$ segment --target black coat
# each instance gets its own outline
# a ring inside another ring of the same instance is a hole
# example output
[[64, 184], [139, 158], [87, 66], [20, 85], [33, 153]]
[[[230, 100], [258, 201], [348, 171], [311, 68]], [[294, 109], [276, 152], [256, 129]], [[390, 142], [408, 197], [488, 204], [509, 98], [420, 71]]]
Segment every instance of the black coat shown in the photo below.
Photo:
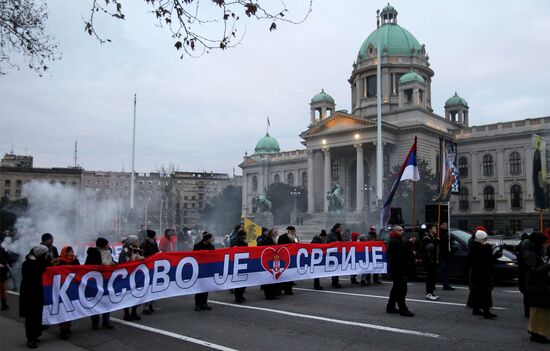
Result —
[[269, 246], [276, 245], [276, 244], [273, 238], [269, 236], [266, 236], [262, 242], [257, 245], [260, 246]]
[[296, 242], [292, 240], [291, 240], [288, 235], [288, 234], [284, 233], [286, 234], [281, 235], [278, 240], [277, 244], [281, 245], [284, 244], [291, 244]]
[[437, 238], [433, 237], [427, 234], [422, 238], [423, 257], [425, 265], [437, 265], [438, 245], [439, 243]]
[[[46, 257], [46, 264], [47, 266], [51, 266], [53, 260], [59, 257], [59, 255], [58, 251], [56, 247], [52, 245], [53, 246], [48, 247], [49, 251]], [[43, 243], [40, 244], [46, 246], [48, 246]]]
[[335, 231], [331, 230], [327, 237], [326, 243], [339, 242], [343, 241], [342, 240], [342, 234]]
[[439, 236], [439, 253], [441, 258], [449, 258], [451, 254], [451, 253], [450, 249], [449, 234], [447, 230], [440, 229]]
[[236, 237], [231, 243], [231, 247], [244, 247], [248, 246], [248, 243], [246, 241], [242, 240], [238, 237]]
[[101, 254], [98, 248], [96, 247], [89, 247], [87, 250], [87, 254], [85, 262], [85, 265], [101, 265], [102, 263], [102, 259]]
[[193, 250], [193, 251], [206, 250], [215, 250], [215, 246], [209, 242], [201, 241], [194, 245]]
[[315, 235], [317, 236], [314, 236], [311, 242], [313, 244], [321, 244], [323, 243], [322, 240], [319, 235]]
[[3, 267], [0, 268], [0, 282], [4, 282], [8, 280], [9, 266], [9, 260], [7, 251], [1, 246], [0, 247], [0, 263]]
[[550, 264], [544, 261], [542, 254], [531, 241], [526, 240], [526, 244], [523, 247], [522, 255], [523, 267], [525, 270], [525, 287], [524, 291], [530, 306], [548, 309], [550, 308]]
[[388, 260], [389, 270], [393, 279], [399, 279], [410, 275], [414, 269], [414, 257], [412, 253], [412, 249], [411, 242], [405, 240], [401, 237], [397, 236], [395, 237], [390, 237], [387, 247], [387, 252], [386, 252]]
[[22, 265], [22, 278], [20, 290], [20, 295], [19, 299], [20, 303], [20, 317], [26, 317], [38, 313], [38, 311], [42, 311], [44, 303], [43, 282], [42, 277], [46, 267], [46, 261], [43, 259], [38, 259], [29, 253]]
[[147, 237], [140, 246], [140, 249], [144, 250], [143, 251], [143, 255], [144, 257], [148, 257], [156, 253], [160, 252], [158, 245], [156, 241]]
[[482, 245], [480, 242], [473, 240], [470, 246], [469, 258], [470, 266], [470, 287], [473, 289], [492, 289], [493, 285], [492, 276], [492, 268], [498, 256], [493, 253], [493, 247], [489, 244]]

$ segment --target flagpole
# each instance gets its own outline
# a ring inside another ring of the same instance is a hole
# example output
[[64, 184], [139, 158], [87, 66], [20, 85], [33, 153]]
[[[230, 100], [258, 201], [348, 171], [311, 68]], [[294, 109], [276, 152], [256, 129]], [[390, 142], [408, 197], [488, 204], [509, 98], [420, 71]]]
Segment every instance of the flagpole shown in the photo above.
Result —
[[[443, 150], [442, 149], [442, 138], [440, 138], [439, 141], [440, 144], [439, 147], [440, 152], [439, 157], [439, 173], [438, 186], [438, 190], [439, 194], [441, 192], [442, 172], [443, 167], [442, 166], [442, 159], [443, 161], [442, 154]], [[438, 202], [438, 209], [437, 222], [438, 220], [437, 227], [438, 231], [437, 234], [438, 238], [440, 237], [440, 233], [441, 215], [441, 202]]]
[[414, 238], [415, 233], [416, 215], [416, 181], [413, 180], [413, 193], [412, 212], [412, 235]]
[[133, 124], [132, 145], [132, 152], [131, 173], [130, 194], [130, 209], [133, 210], [134, 208], [134, 175], [135, 169], [134, 171], [135, 155], [135, 141], [136, 119], [136, 106], [137, 94], [135, 94], [134, 97], [134, 103]]
[[[382, 180], [383, 176], [383, 160], [382, 137], [382, 128], [381, 105], [381, 54], [380, 31], [377, 31], [377, 71], [376, 75], [377, 79], [377, 139], [376, 143], [377, 147], [376, 152], [376, 171], [377, 176], [376, 183], [376, 192], [378, 200], [381, 201], [383, 196], [383, 184]], [[377, 10], [377, 22], [379, 25], [380, 12], [381, 11]]]

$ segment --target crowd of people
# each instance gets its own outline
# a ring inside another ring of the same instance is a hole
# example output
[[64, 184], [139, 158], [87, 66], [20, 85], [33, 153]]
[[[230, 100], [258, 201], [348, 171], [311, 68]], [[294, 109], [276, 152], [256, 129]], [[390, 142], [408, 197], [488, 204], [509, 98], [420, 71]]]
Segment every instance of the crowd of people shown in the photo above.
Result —
[[[406, 304], [407, 286], [408, 279], [414, 275], [416, 262], [420, 257], [426, 272], [426, 299], [432, 301], [441, 299], [435, 293], [437, 281], [441, 282], [444, 290], [454, 290], [449, 281], [449, 262], [453, 257], [452, 240], [446, 223], [423, 225], [416, 234], [406, 237], [403, 227], [395, 226], [391, 229], [387, 243], [388, 278], [393, 282], [385, 312], [408, 317], [414, 316]], [[550, 329], [550, 265], [547, 260], [550, 249], [550, 231], [546, 233], [533, 232], [529, 235], [525, 234], [517, 248], [519, 271], [519, 289], [524, 295], [524, 315], [529, 319], [528, 328], [532, 342], [549, 343]], [[55, 248], [53, 234], [44, 233], [39, 244], [33, 247], [25, 258], [21, 268], [22, 278], [20, 289], [20, 315], [25, 318], [25, 326], [28, 348], [35, 348], [43, 330], [42, 321], [43, 298], [42, 287], [42, 274], [48, 266], [81, 264], [72, 246], [64, 246], [60, 252]], [[159, 252], [194, 250], [215, 250], [214, 236], [206, 230], [194, 240], [190, 235], [182, 241], [173, 229], [167, 229], [159, 239], [155, 230], [145, 229], [122, 240], [123, 247], [116, 262], [107, 239], [102, 237], [97, 238], [94, 246], [87, 249], [84, 265], [114, 265], [121, 263], [142, 260]], [[468, 279], [470, 292], [467, 303], [472, 310], [472, 315], [490, 319], [498, 317], [492, 312], [492, 267], [502, 253], [502, 248], [490, 245], [486, 229], [480, 226], [474, 229], [468, 244]], [[375, 226], [371, 226], [368, 233], [363, 234], [346, 229], [337, 222], [328, 233], [324, 229], [311, 240], [311, 244], [327, 244], [346, 241], [381, 241]], [[262, 228], [262, 233], [256, 239], [256, 245], [266, 247], [300, 242], [295, 227], [289, 225], [284, 233], [280, 236], [276, 228]], [[3, 311], [9, 308], [6, 297], [6, 285], [13, 259], [4, 248], [0, 246], [0, 295]], [[293, 281], [261, 285], [266, 300], [275, 300], [281, 295], [293, 295]], [[224, 247], [248, 246], [247, 233], [240, 223], [224, 240]], [[355, 275], [350, 275], [350, 284], [364, 286], [382, 283], [379, 274], [362, 274], [359, 278]], [[112, 329], [109, 312], [91, 317], [91, 325], [93, 330]], [[208, 292], [195, 294], [195, 311], [209, 311], [213, 309], [208, 305]], [[124, 321], [136, 321], [142, 319], [138, 313], [139, 306], [124, 308]], [[63, 340], [71, 337], [71, 321], [59, 324], [59, 335]], [[236, 304], [245, 303], [245, 287], [232, 289]], [[150, 302], [142, 306], [142, 314], [149, 315], [155, 312], [154, 303]], [[335, 276], [331, 278], [331, 288], [342, 289], [340, 277]], [[314, 290], [323, 290], [320, 279], [316, 278], [313, 282]]]

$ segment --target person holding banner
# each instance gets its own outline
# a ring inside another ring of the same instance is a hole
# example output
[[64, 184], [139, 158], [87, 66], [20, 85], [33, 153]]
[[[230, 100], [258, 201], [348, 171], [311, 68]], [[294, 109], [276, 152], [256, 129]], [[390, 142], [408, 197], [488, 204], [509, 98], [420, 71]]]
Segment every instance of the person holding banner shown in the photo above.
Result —
[[20, 292], [20, 317], [25, 317], [25, 328], [27, 340], [27, 346], [30, 348], [38, 348], [37, 344], [42, 331], [42, 315], [44, 302], [43, 287], [43, 282], [42, 277], [47, 265], [47, 256], [50, 249], [46, 246], [41, 244], [33, 247], [31, 251], [26, 257], [22, 267], [22, 278]]
[[[273, 284], [269, 284], [263, 285], [263, 289], [266, 300], [272, 300], [276, 299], [278, 295], [280, 295], [281, 291], [280, 284], [275, 283]], [[264, 240], [262, 240], [260, 244], [259, 242], [258, 246], [272, 246], [277, 245], [278, 237], [278, 232], [276, 228], [271, 228], [273, 229], [268, 230], [267, 234]]]
[[[311, 242], [313, 244], [324, 244], [326, 243], [327, 235], [326, 230], [322, 229], [319, 235], [314, 236]], [[314, 278], [314, 289], [317, 290], [323, 290], [323, 288], [320, 284], [320, 278]]]
[[[215, 247], [212, 242], [213, 238], [212, 234], [211, 234], [206, 231], [202, 233], [202, 240], [193, 246], [193, 251], [208, 250], [215, 250]], [[204, 292], [206, 293], [201, 293], [195, 294], [195, 311], [200, 311], [204, 310], [209, 311], [213, 309], [207, 304], [208, 296], [208, 292]]]
[[[237, 233], [235, 237], [231, 242], [231, 247], [247, 247], [248, 245], [246, 237], [247, 235], [246, 231], [244, 229], [240, 229]], [[234, 289], [235, 299], [235, 303], [239, 303], [238, 304], [242, 303], [246, 300], [244, 296], [244, 293], [246, 289], [246, 287], [242, 287], [240, 288], [236, 288]]]
[[[297, 243], [296, 242], [296, 230], [294, 226], [288, 226], [287, 229], [287, 233], [284, 234], [279, 237], [278, 241], [278, 245], [289, 244]], [[284, 292], [285, 295], [292, 295], [294, 294], [292, 290], [293, 283], [294, 282], [290, 281], [289, 282], [285, 282], [281, 283], [281, 287]]]
[[167, 228], [164, 233], [159, 242], [159, 250], [163, 252], [173, 252], [177, 251], [177, 238], [175, 233], [173, 229]]
[[[121, 252], [119, 256], [119, 263], [128, 262], [145, 259], [142, 255], [144, 251], [139, 248], [139, 238], [135, 235], [129, 235], [123, 242], [123, 247]], [[124, 315], [123, 319], [126, 321], [141, 320], [141, 317], [137, 313], [137, 306], [133, 306], [130, 314], [130, 308], [124, 308]]]
[[[326, 243], [338, 242], [342, 242], [342, 232], [343, 228], [341, 223], [336, 223], [331, 230], [329, 236], [328, 234]], [[342, 287], [339, 283], [339, 277], [337, 276], [333, 276], [332, 278], [331, 276], [332, 282], [332, 287], [338, 289], [342, 288]]]
[[[156, 241], [156, 232], [147, 228], [145, 240], [141, 243], [140, 248], [143, 252], [143, 257], [148, 257], [160, 252], [160, 250]], [[142, 313], [146, 315], [151, 315], [154, 311], [153, 303], [152, 301], [145, 305], [144, 304]]]
[[[73, 248], [70, 246], [66, 246], [62, 248], [62, 249], [59, 257], [53, 260], [52, 263], [53, 266], [68, 265], [80, 265], [79, 259], [75, 256]], [[60, 338], [64, 340], [69, 340], [71, 333], [71, 321], [66, 321], [68, 322], [63, 322], [59, 324]]]
[[[412, 247], [416, 237], [411, 237], [408, 242], [403, 239], [404, 231], [401, 226], [395, 226], [390, 233], [390, 239], [388, 243], [387, 250], [389, 269], [393, 283], [386, 309], [386, 313], [398, 313], [402, 316], [411, 317], [415, 316], [408, 308], [405, 301], [407, 292], [407, 277], [411, 268], [410, 262], [412, 261]], [[397, 303], [398, 309], [396, 307]]]
[[[114, 265], [115, 263], [112, 258], [112, 251], [110, 247], [107, 239], [100, 237], [96, 239], [96, 246], [88, 248], [87, 252], [87, 256], [85, 261], [85, 265]], [[102, 313], [102, 323], [103, 329], [113, 329], [114, 327], [110, 322], [110, 313]], [[100, 330], [99, 323], [100, 315], [93, 315], [91, 317], [92, 325], [92, 329], [96, 330]]]

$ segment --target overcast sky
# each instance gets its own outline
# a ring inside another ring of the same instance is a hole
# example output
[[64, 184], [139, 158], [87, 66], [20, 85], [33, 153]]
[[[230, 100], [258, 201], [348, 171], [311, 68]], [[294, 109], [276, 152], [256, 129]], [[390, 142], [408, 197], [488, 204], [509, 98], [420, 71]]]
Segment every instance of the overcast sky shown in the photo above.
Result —
[[[186, 57], [181, 61], [169, 33], [158, 27], [142, 1], [125, 1], [127, 21], [101, 20], [99, 29], [113, 43], [102, 45], [84, 33], [82, 17], [86, 17], [91, 0], [67, 1], [47, 1], [49, 9], [48, 33], [56, 37], [63, 53], [63, 60], [51, 64], [50, 73], [41, 78], [30, 70], [12, 71], [0, 78], [0, 151], [34, 155], [35, 167], [63, 167], [73, 164], [74, 141], [79, 140], [78, 162], [87, 170], [118, 170], [130, 168], [132, 104], [134, 92], [138, 95], [136, 157], [136, 171], [149, 172], [173, 162], [180, 170], [201, 170], [241, 174], [239, 165], [245, 151], [252, 152], [256, 143], [265, 133], [267, 115], [271, 122], [270, 134], [279, 140], [282, 150], [302, 149], [298, 135], [309, 123], [309, 99], [323, 88], [336, 99], [337, 109], [350, 109], [350, 87], [348, 82], [360, 45], [376, 27], [375, 10], [386, 5], [385, 1], [345, 0], [315, 0], [312, 13], [305, 23], [298, 25], [280, 23], [277, 31], [269, 32], [267, 22], [247, 22], [245, 39], [238, 47], [223, 52], [217, 51], [196, 59]], [[550, 3], [545, 1], [401, 1], [392, 1], [398, 12], [398, 24], [409, 30], [426, 47], [435, 76], [432, 81], [433, 111], [442, 115], [445, 100], [456, 91], [469, 102], [470, 124], [475, 125], [550, 115]], [[290, 14], [298, 18], [303, 13], [295, 0], [289, 2]]]

